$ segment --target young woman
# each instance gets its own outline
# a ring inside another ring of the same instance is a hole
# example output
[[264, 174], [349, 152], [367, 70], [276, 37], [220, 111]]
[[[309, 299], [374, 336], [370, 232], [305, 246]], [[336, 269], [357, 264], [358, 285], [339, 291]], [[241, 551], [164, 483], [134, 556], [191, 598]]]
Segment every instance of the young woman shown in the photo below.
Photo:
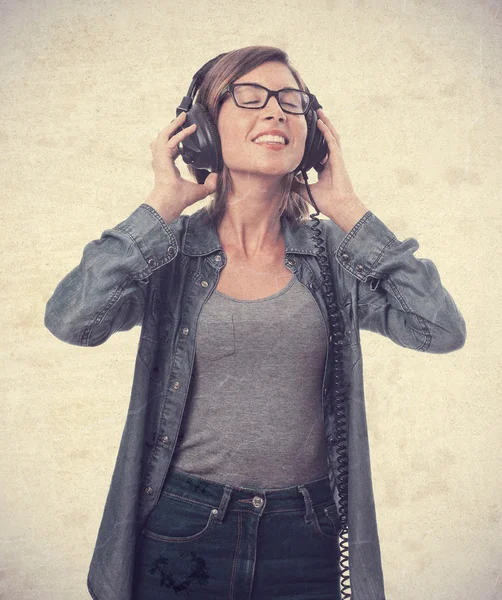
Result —
[[[333, 359], [329, 322], [309, 213], [311, 207], [304, 183], [293, 175], [303, 158], [308, 135], [306, 87], [282, 49], [254, 46], [227, 53], [204, 77], [197, 99], [214, 119], [221, 142], [223, 169], [200, 183], [183, 179], [175, 163], [182, 143], [196, 131], [195, 125], [178, 131], [185, 121], [185, 112], [168, 125], [151, 145], [156, 185], [146, 201], [125, 220], [86, 246], [81, 263], [61, 282], [47, 305], [46, 326], [64, 342], [92, 346], [103, 343], [115, 332], [142, 326], [130, 406], [88, 576], [89, 591], [95, 600], [157, 600], [170, 598], [262, 600], [267, 599], [333, 600], [342, 598], [339, 535], [341, 528], [336, 481], [337, 453], [334, 445], [336, 421], [340, 418], [330, 400], [328, 371]], [[348, 510], [350, 585], [354, 600], [385, 600], [372, 482], [365, 412], [359, 328], [384, 334], [402, 347], [433, 353], [451, 352], [464, 346], [466, 325], [431, 261], [412, 256], [419, 244], [411, 237], [402, 242], [362, 203], [353, 188], [342, 157], [340, 137], [324, 110], [317, 110], [318, 124], [329, 149], [317, 182], [310, 186], [317, 207], [328, 218], [321, 221], [334, 292], [346, 328], [340, 342], [350, 383], [347, 416], [349, 469]], [[210, 205], [185, 216], [182, 211], [214, 192]]]

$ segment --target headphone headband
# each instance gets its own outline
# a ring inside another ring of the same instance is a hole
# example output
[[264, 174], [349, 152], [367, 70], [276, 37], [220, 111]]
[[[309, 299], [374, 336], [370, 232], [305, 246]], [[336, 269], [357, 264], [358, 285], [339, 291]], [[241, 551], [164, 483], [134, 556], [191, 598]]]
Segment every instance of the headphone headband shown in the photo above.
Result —
[[228, 52], [223, 53], [208, 61], [193, 75], [192, 81], [187, 92], [187, 96], [191, 96], [193, 100], [195, 98], [195, 94], [207, 72], [211, 69], [213, 65], [217, 62], [224, 56], [228, 54]]

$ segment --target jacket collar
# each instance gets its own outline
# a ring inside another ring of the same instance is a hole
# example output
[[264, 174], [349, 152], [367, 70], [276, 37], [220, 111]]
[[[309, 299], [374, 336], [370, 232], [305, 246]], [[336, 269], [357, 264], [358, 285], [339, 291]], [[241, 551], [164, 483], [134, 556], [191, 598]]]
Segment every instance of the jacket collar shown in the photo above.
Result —
[[[223, 250], [216, 227], [212, 221], [208, 218], [208, 214], [204, 206], [202, 208], [190, 215], [188, 219], [187, 230], [182, 245], [182, 252], [187, 255], [194, 256], [206, 255], [219, 250]], [[311, 225], [313, 221], [309, 220], [299, 225], [295, 226], [282, 214], [280, 220], [285, 242], [285, 253], [292, 253], [317, 255], [316, 247], [314, 241]]]

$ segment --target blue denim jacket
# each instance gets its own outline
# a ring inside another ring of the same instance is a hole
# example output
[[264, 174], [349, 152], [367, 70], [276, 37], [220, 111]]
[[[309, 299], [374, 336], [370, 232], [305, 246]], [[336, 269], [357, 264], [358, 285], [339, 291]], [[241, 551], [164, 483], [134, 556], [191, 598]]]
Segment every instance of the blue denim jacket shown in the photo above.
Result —
[[[215, 227], [204, 223], [205, 207], [167, 224], [154, 208], [144, 202], [119, 224], [103, 232], [101, 238], [86, 244], [80, 264], [63, 278], [47, 303], [44, 324], [61, 341], [80, 346], [96, 346], [104, 343], [112, 334], [141, 325], [130, 404], [88, 574], [88, 590], [94, 600], [131, 600], [135, 543], [143, 525], [156, 504], [174, 452], [192, 374], [198, 315], [216, 286], [227, 260]], [[330, 219], [321, 219], [320, 225], [327, 250], [336, 300], [345, 322], [344, 352], [350, 384], [348, 406], [349, 504], [348, 509], [351, 600], [385, 600], [385, 594], [373, 491], [363, 385], [363, 369], [359, 332], [360, 328], [379, 333], [405, 348], [430, 353], [447, 353], [463, 348], [467, 334], [464, 319], [442, 283], [434, 262], [413, 256], [419, 245], [413, 237], [401, 241], [369, 210], [347, 234]], [[283, 216], [280, 220], [285, 242], [285, 265], [312, 294], [320, 308], [329, 332], [328, 315], [321, 285], [321, 274], [310, 219], [295, 229]], [[329, 344], [325, 365], [322, 404], [332, 483], [336, 469], [334, 412], [328, 408], [328, 368], [333, 350]], [[333, 498], [338, 506], [338, 493]]]

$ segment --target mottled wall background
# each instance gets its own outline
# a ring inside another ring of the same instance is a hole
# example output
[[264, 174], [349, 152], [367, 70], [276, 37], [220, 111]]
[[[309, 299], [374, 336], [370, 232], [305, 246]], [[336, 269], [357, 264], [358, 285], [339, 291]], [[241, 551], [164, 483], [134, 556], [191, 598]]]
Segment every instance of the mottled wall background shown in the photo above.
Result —
[[499, 0], [419, 2], [411, 0], [365, 1], [202, 1], [188, 3], [147, 0], [38, 1], [2, 0], [0, 4], [0, 94], [2, 317], [1, 524], [0, 597], [11, 600], [87, 600], [86, 577], [128, 407], [139, 328], [115, 335], [100, 347], [82, 348], [61, 343], [43, 327], [44, 307], [58, 282], [80, 261], [84, 245], [127, 217], [147, 196], [154, 183], [149, 144], [170, 121], [196, 70], [216, 54], [252, 44], [276, 45], [286, 50], [341, 135], [343, 155], [357, 194], [401, 240], [412, 235], [421, 245], [415, 256], [432, 259], [467, 322], [467, 343], [460, 351], [444, 355], [430, 355], [404, 349], [377, 334], [361, 331], [372, 464], [387, 600], [494, 600], [502, 598], [501, 472], [500, 265], [502, 122], [501, 102], [502, 12]]

